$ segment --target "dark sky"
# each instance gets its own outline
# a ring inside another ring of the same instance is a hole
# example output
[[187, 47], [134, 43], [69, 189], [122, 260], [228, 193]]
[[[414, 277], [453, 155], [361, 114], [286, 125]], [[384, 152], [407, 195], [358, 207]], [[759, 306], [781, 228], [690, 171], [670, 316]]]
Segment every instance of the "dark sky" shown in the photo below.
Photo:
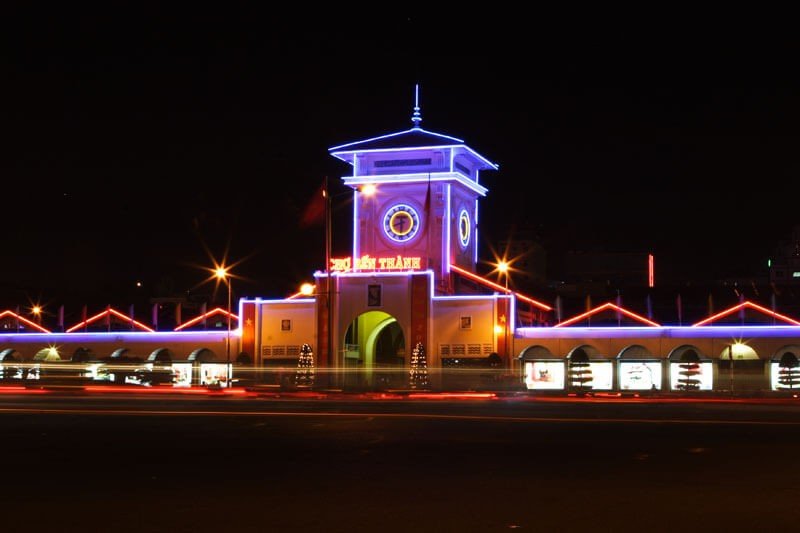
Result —
[[[204, 245], [220, 258], [228, 246], [231, 259], [242, 259], [236, 290], [240, 295], [283, 296], [323, 264], [322, 228], [299, 228], [298, 215], [325, 175], [338, 178], [349, 168], [327, 155], [327, 147], [409, 127], [414, 82], [422, 84], [423, 127], [459, 137], [501, 166], [500, 172], [483, 174], [490, 192], [483, 204], [481, 236], [484, 242], [501, 240], [514, 228], [533, 228], [554, 258], [565, 250], [654, 251], [662, 279], [675, 281], [764, 274], [766, 258], [797, 222], [798, 130], [800, 110], [794, 35], [776, 30], [766, 39], [746, 27], [716, 33], [705, 27], [623, 28], [574, 24], [568, 19], [507, 15], [433, 20], [397, 10], [368, 18], [279, 16], [262, 11], [146, 11], [134, 3], [114, 11], [11, 13], [2, 59], [3, 85], [2, 126], [7, 134], [2, 162], [4, 216], [2, 308], [24, 295], [51, 300], [119, 301], [191, 290], [206, 276], [198, 266], [209, 264]], [[350, 208], [345, 195], [340, 199], [335, 246], [343, 255], [349, 250]]]

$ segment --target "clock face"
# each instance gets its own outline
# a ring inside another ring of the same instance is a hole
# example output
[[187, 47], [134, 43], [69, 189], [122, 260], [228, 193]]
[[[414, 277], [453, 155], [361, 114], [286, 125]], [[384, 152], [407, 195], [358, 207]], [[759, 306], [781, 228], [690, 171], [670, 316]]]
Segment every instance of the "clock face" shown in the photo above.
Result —
[[462, 248], [465, 248], [469, 245], [471, 233], [471, 226], [470, 219], [469, 215], [465, 209], [462, 209], [459, 214], [458, 225], [459, 242]]
[[384, 216], [383, 223], [385, 234], [391, 239], [396, 242], [406, 242], [412, 239], [417, 233], [420, 226], [418, 213], [414, 208], [406, 204], [396, 204], [387, 210]]

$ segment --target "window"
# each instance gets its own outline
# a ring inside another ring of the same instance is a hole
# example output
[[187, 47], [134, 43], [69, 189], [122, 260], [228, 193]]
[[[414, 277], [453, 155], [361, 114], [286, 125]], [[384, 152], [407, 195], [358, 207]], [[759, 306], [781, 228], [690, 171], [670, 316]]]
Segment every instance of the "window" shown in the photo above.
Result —
[[367, 307], [380, 307], [382, 304], [382, 289], [381, 285], [377, 284], [369, 284], [367, 292]]

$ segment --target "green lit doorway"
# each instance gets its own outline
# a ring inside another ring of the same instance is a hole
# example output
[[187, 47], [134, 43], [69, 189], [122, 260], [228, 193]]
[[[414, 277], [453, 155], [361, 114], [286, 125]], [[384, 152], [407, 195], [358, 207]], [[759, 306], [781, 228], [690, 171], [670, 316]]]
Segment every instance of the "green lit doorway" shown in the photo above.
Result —
[[405, 388], [406, 349], [403, 331], [395, 318], [387, 313], [380, 311], [368, 311], [360, 315], [353, 320], [345, 333], [344, 346], [345, 386], [353, 388], [367, 387], [388, 388]]

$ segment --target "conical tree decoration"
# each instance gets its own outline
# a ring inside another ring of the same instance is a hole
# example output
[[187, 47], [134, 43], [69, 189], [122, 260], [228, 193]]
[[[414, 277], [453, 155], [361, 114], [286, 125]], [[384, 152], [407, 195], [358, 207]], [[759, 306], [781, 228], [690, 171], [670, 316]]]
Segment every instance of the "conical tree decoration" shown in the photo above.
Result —
[[295, 385], [300, 386], [309, 386], [313, 385], [315, 376], [313, 352], [311, 346], [308, 344], [303, 344], [301, 348], [300, 353], [295, 380]]
[[428, 389], [430, 385], [428, 378], [427, 359], [423, 344], [419, 341], [414, 347], [412, 351], [410, 365], [409, 384], [411, 389]]

